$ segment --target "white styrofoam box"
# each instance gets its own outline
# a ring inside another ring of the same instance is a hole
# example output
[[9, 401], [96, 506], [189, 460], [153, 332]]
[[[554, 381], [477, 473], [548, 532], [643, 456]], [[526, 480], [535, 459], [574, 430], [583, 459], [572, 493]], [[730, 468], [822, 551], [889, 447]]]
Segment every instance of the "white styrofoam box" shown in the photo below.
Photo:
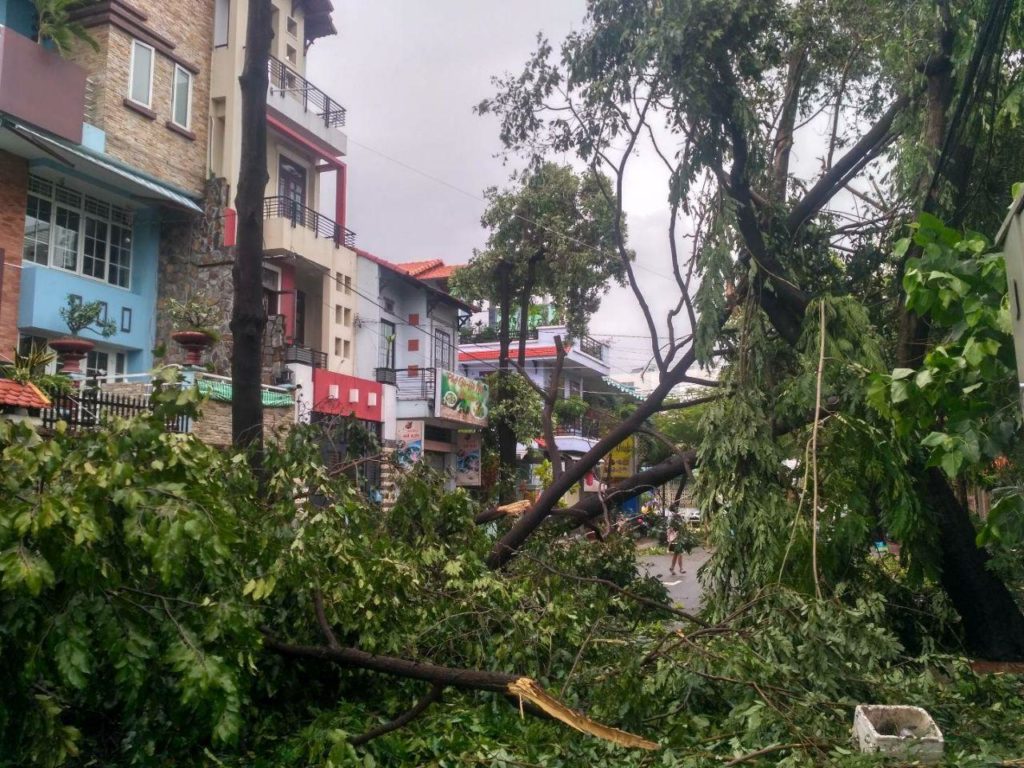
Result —
[[935, 764], [941, 760], [944, 748], [944, 739], [940, 730], [927, 711], [920, 707], [892, 705], [861, 705], [856, 706], [853, 729], [862, 753], [881, 753], [919, 761], [924, 764]]

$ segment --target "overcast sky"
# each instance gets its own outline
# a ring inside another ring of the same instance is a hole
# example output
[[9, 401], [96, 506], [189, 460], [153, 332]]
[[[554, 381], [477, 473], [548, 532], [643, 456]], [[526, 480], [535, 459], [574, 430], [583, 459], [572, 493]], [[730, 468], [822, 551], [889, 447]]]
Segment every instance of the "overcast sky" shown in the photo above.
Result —
[[[584, 20], [585, 0], [334, 0], [337, 36], [318, 40], [309, 51], [308, 78], [348, 108], [349, 157], [348, 223], [361, 247], [396, 262], [441, 258], [450, 263], [466, 262], [487, 237], [478, 220], [484, 208], [482, 189], [506, 184], [510, 170], [495, 155], [501, 150], [496, 119], [474, 115], [473, 106], [494, 93], [491, 76], [519, 71], [536, 46], [536, 34], [541, 31], [556, 45]], [[638, 251], [637, 275], [650, 301], [661, 317], [679, 294], [665, 287], [671, 279], [667, 243], [666, 184], [656, 160], [643, 157], [628, 180], [626, 202], [631, 246]], [[629, 289], [615, 289], [608, 295], [592, 325], [593, 336], [615, 335], [613, 365], [619, 371], [645, 364], [651, 355], [644, 322]]]

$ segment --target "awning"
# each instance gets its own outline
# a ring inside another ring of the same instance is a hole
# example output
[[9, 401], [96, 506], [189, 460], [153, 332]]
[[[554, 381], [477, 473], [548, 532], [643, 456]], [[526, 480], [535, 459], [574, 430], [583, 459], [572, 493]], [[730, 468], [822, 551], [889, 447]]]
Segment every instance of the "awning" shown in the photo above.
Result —
[[147, 177], [141, 173], [81, 145], [73, 145], [66, 141], [45, 135], [13, 121], [5, 120], [3, 126], [60, 162], [99, 180], [124, 189], [131, 196], [146, 199], [154, 199], [160, 202], [199, 213], [204, 211], [187, 193]]
[[[232, 385], [225, 382], [197, 379], [197, 385], [200, 393], [215, 401], [232, 402]], [[279, 408], [292, 407], [295, 403], [290, 395], [280, 392], [270, 391], [264, 388], [261, 392], [262, 406], [269, 408]]]

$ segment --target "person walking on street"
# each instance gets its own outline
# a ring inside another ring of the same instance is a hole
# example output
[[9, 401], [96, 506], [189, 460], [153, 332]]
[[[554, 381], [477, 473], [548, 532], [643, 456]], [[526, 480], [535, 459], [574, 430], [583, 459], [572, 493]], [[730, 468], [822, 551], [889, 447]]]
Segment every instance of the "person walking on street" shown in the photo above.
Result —
[[682, 567], [682, 555], [686, 550], [685, 543], [680, 516], [677, 514], [672, 517], [667, 535], [667, 540], [672, 557], [670, 565], [670, 573], [675, 576], [677, 567], [680, 574], [686, 573]]

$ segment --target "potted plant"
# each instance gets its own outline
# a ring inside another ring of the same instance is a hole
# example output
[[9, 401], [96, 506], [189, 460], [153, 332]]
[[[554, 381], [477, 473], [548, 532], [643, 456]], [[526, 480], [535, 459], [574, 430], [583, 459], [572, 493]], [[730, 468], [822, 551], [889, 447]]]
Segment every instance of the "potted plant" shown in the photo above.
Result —
[[82, 7], [82, 0], [32, 0], [37, 16], [37, 30], [36, 41], [41, 44], [49, 40], [60, 56], [66, 58], [70, 52], [74, 39], [82, 40], [95, 51], [99, 51], [100, 47], [97, 41], [89, 35], [84, 25], [74, 20], [72, 13]]
[[180, 301], [172, 298], [165, 301], [165, 310], [176, 330], [171, 334], [171, 338], [186, 350], [186, 364], [192, 366], [200, 366], [202, 352], [219, 340], [220, 335], [215, 328], [221, 316], [220, 308], [213, 299], [195, 297]]
[[78, 297], [68, 295], [66, 305], [58, 311], [70, 331], [70, 336], [56, 338], [49, 342], [49, 346], [58, 354], [62, 366], [60, 372], [65, 374], [80, 373], [80, 362], [95, 346], [95, 342], [80, 337], [81, 332], [88, 330], [104, 338], [112, 336], [117, 330], [116, 324], [111, 320], [104, 318], [105, 306], [101, 301], [84, 302]]

